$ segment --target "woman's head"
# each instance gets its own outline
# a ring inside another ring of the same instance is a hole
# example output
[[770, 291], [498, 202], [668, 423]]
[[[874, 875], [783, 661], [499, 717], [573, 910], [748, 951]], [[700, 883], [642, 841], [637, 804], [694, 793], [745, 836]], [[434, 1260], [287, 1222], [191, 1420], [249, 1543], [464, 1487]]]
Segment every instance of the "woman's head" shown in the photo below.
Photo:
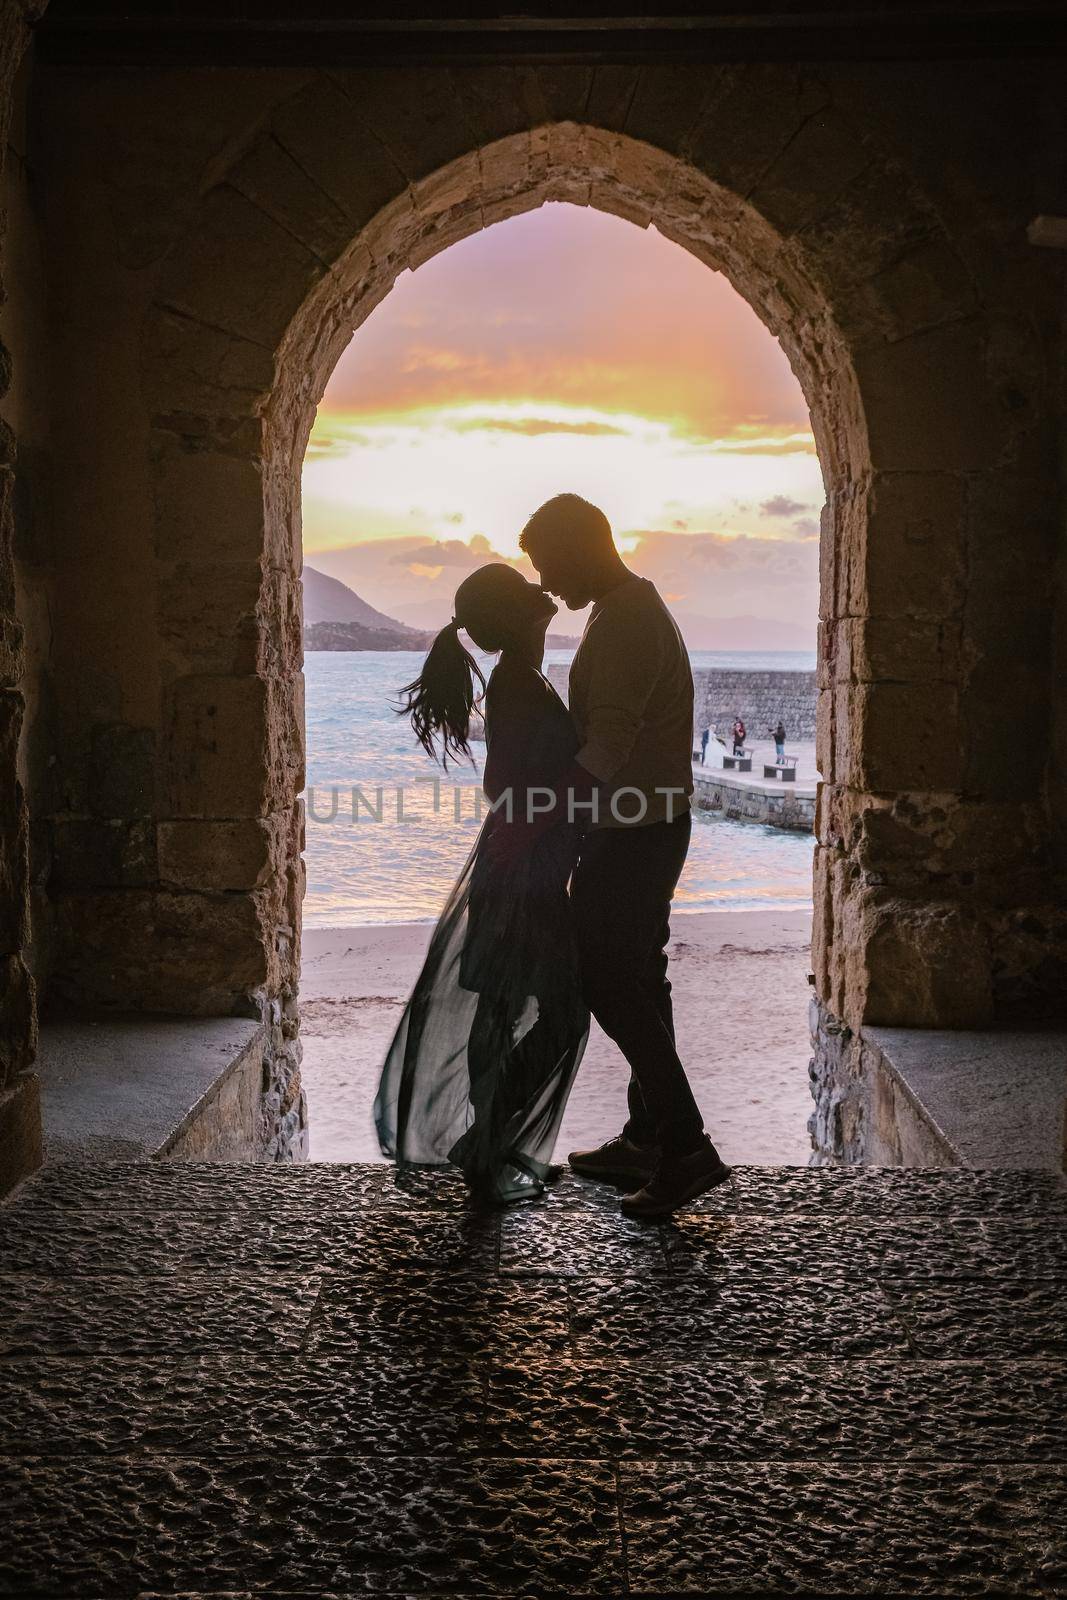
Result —
[[555, 604], [539, 586], [523, 578], [516, 569], [500, 563], [492, 563], [477, 569], [460, 584], [455, 595], [454, 616], [457, 623], [481, 649], [491, 652], [523, 646], [544, 629], [557, 611]]
[[440, 759], [446, 768], [448, 757], [471, 756], [469, 741], [470, 720], [476, 696], [475, 679], [484, 691], [485, 680], [478, 666], [459, 638], [461, 627], [478, 647], [488, 652], [521, 648], [541, 638], [557, 608], [548, 596], [512, 568], [496, 562], [477, 569], [464, 580], [456, 591], [452, 621], [436, 636], [418, 678], [400, 691], [407, 699], [397, 710], [408, 715], [419, 743], [436, 760], [436, 739], [441, 739]]

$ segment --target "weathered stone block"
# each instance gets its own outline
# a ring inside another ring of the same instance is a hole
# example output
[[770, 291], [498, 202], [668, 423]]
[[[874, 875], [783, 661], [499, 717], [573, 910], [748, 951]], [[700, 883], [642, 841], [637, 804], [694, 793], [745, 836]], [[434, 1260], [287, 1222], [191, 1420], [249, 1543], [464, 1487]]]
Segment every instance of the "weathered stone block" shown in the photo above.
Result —
[[593, 78], [593, 69], [582, 65], [538, 64], [531, 70], [527, 103], [535, 113], [535, 121], [540, 124], [567, 122], [577, 123], [585, 120]]
[[[1047, 898], [1048, 882], [1035, 887], [1036, 892], [1044, 891], [1046, 897], [1028, 904], [1015, 904], [993, 916], [991, 927], [994, 996], [998, 1017], [1017, 1018], [1025, 1025], [1044, 1018], [1064, 1019], [1064, 997], [1067, 993], [1067, 911], [1060, 900]], [[1067, 1141], [1067, 1124], [1063, 1134]]]
[[263, 665], [260, 641], [261, 567], [256, 559], [241, 563], [182, 562], [176, 565], [161, 565], [159, 584], [159, 633], [165, 652], [165, 669], [172, 675], [203, 673], [240, 675], [257, 672]]
[[19, 686], [25, 667], [24, 638], [23, 630], [18, 620], [11, 616], [0, 616], [0, 690], [15, 689]]
[[487, 144], [520, 133], [545, 120], [547, 114], [543, 97], [538, 86], [536, 68], [500, 64], [487, 66], [475, 65], [459, 65], [452, 68], [451, 72], [464, 115], [477, 141]]
[[[169, 256], [161, 274], [156, 298], [161, 302], [213, 328], [227, 330], [269, 350], [276, 348], [294, 316], [325, 270], [317, 257], [237, 190], [223, 184], [210, 192], [202, 202], [197, 228], [191, 233], [187, 245]], [[234, 263], [270, 262], [269, 274], [234, 268]]]
[[[344, 69], [330, 73], [334, 83], [345, 93], [364, 128], [363, 145], [386, 150], [399, 173], [411, 183], [474, 149], [478, 142], [468, 123], [450, 75], [376, 67], [372, 69]], [[314, 100], [316, 118], [320, 102], [317, 93]]]
[[406, 266], [413, 270], [479, 229], [485, 221], [477, 205], [469, 204], [442, 211], [426, 220], [420, 218], [418, 225], [406, 238], [403, 246]]
[[[468, 173], [470, 162], [476, 162], [478, 182], [457, 196], [457, 200], [484, 204], [510, 196], [521, 197], [530, 189], [532, 180], [530, 166], [531, 139], [528, 133], [522, 132], [495, 141], [485, 146], [474, 156], [453, 163], [443, 171], [448, 174]], [[414, 192], [421, 196], [434, 181], [433, 177], [415, 186]]]
[[547, 184], [543, 180], [520, 193], [508, 195], [501, 199], [489, 201], [482, 206], [482, 222], [484, 227], [489, 227], [497, 223], [538, 208], [545, 203], [548, 197]]
[[[811, 955], [816, 994], [823, 997], [828, 996], [831, 988], [831, 956], [834, 926], [834, 914], [830, 868], [831, 851], [821, 842], [815, 847], [813, 863], [813, 909]], [[817, 837], [822, 840], [817, 821]]]
[[709, 64], [663, 66], [647, 65], [640, 68], [630, 104], [625, 110], [624, 128], [628, 134], [664, 150], [687, 154], [698, 129], [706, 105], [727, 94], [742, 70], [736, 66], [714, 66]]
[[155, 785], [156, 737], [154, 729], [123, 724], [97, 724], [90, 731], [89, 796], [91, 808], [98, 817], [128, 818], [149, 816], [154, 812], [156, 790]]
[[848, 950], [844, 1016], [850, 1023], [891, 1026], [963, 1028], [987, 1025], [994, 1013], [988, 935], [977, 920], [952, 904], [883, 901], [869, 894], [853, 896], [845, 905], [837, 937], [843, 940]]
[[915, 334], [895, 342], [869, 345], [855, 353], [855, 368], [862, 395], [871, 457], [881, 468], [914, 472], [981, 471], [1005, 455], [1013, 435], [1024, 424], [990, 404], [985, 341], [981, 322], [972, 319]]
[[357, 96], [340, 81], [320, 74], [306, 90], [279, 105], [272, 118], [272, 133], [310, 179], [347, 216], [355, 231], [367, 223], [406, 186], [407, 178], [395, 156], [369, 128]]
[[38, 1079], [33, 1073], [21, 1072], [10, 1081], [6, 1088], [0, 1089], [0, 1195], [5, 1194], [40, 1167], [43, 1159], [42, 1135]]
[[263, 674], [285, 678], [299, 671], [303, 662], [303, 617], [301, 581], [287, 565], [283, 568], [270, 568], [264, 575], [257, 611], [257, 670]]
[[19, 744], [22, 730], [24, 708], [22, 697], [17, 691], [0, 692], [0, 953], [21, 950], [28, 935], [28, 815], [23, 788], [17, 777]]
[[621, 132], [636, 94], [638, 83], [644, 69], [636, 66], [608, 64], [594, 67], [592, 83], [583, 115], [585, 121], [593, 127]]
[[159, 825], [159, 854], [160, 876], [164, 882], [180, 888], [219, 892], [249, 890], [262, 887], [272, 878], [285, 879], [291, 831], [290, 814], [278, 813], [264, 817], [237, 818], [220, 821], [192, 820], [163, 821]]
[[58, 891], [155, 884], [159, 876], [156, 852], [156, 830], [153, 821], [99, 820], [75, 820], [60, 818], [54, 822], [52, 830], [53, 850], [52, 890]]
[[879, 793], [900, 790], [955, 791], [962, 785], [964, 760], [960, 734], [958, 689], [952, 684], [937, 682], [899, 683], [881, 682], [838, 689], [838, 704], [847, 697], [849, 729], [848, 766], [854, 782]]
[[833, 690], [820, 690], [817, 696], [816, 713], [816, 768], [827, 782], [836, 782], [835, 757], [836, 716]]
[[1040, 805], [977, 802], [950, 795], [899, 793], [889, 798], [824, 784], [817, 822], [820, 842], [843, 849], [856, 864], [865, 880], [918, 896], [933, 892], [942, 897], [954, 890], [971, 904], [992, 908], [1041, 897], [1049, 871], [1047, 825]]
[[447, 213], [455, 217], [465, 215], [469, 220], [470, 231], [477, 231], [480, 201], [492, 194], [498, 186], [504, 193], [513, 192], [522, 182], [515, 168], [525, 170], [528, 139], [504, 140], [487, 151], [484, 163], [479, 154], [466, 155], [432, 172], [412, 185], [410, 192], [415, 211], [424, 219], [440, 219]]
[[252, 894], [206, 894], [132, 889], [64, 896], [57, 904], [57, 946], [50, 993], [67, 1002], [198, 1015], [229, 1015], [244, 998], [269, 984], [273, 959], [271, 930], [264, 925], [258, 899]]
[[351, 217], [317, 184], [308, 181], [308, 173], [275, 138], [260, 139], [256, 141], [227, 173], [228, 181], [262, 210], [299, 239], [326, 264], [332, 263], [352, 242], [354, 227]]
[[839, 509], [833, 532], [845, 559], [842, 564], [848, 584], [839, 598], [838, 615], [925, 618], [940, 622], [959, 615], [964, 600], [966, 567], [965, 494], [963, 481], [952, 474], [935, 473], [877, 473], [866, 491]]
[[873, 157], [862, 136], [862, 131], [828, 106], [812, 114], [760, 178], [746, 198], [780, 233], [792, 233], [831, 204], [834, 196], [871, 164]]
[[264, 538], [263, 496], [263, 468], [258, 459], [183, 449], [171, 433], [156, 433], [154, 440], [156, 554], [165, 561], [209, 563], [244, 562], [254, 566], [262, 558]]
[[[269, 395], [275, 378], [274, 353], [255, 341], [217, 327], [210, 327], [195, 318], [157, 303], [146, 328], [144, 366], [145, 393], [149, 404], [171, 429], [202, 440], [211, 426], [217, 438], [232, 438], [235, 431], [249, 435], [253, 449], [261, 432], [255, 416]], [[220, 419], [231, 419], [228, 431]]]
[[617, 216], [643, 229], [647, 228], [652, 222], [654, 215], [652, 207], [635, 201], [630, 198], [611, 182], [597, 181], [590, 186], [589, 204], [598, 209]]
[[0, 1085], [10, 1084], [17, 1075], [28, 1070], [35, 1057], [37, 1045], [36, 985], [20, 954], [14, 953], [0, 956]]
[[174, 817], [200, 816], [218, 818], [264, 815], [290, 804], [303, 785], [303, 721], [302, 676], [283, 678], [196, 676], [176, 680], [165, 692], [165, 724], [167, 731], [167, 810]]
[[[714, 91], [697, 128], [687, 141], [689, 157], [699, 169], [734, 193], [746, 197], [811, 117], [827, 108], [829, 97], [825, 87], [812, 75], [789, 64], [754, 64], [731, 68], [729, 77], [713, 87]], [[630, 116], [626, 132], [645, 137], [636, 115]]]
[[1037, 796], [1044, 786], [1048, 732], [1047, 704], [1052, 688], [1053, 621], [1048, 596], [1054, 592], [1055, 512], [1045, 481], [994, 472], [969, 480], [967, 515], [968, 581], [962, 619], [969, 667], [963, 702], [968, 751], [967, 786], [990, 799]]
[[937, 216], [910, 175], [898, 165], [876, 157], [801, 226], [797, 236], [811, 267], [832, 292], [835, 304], [848, 301], [847, 286], [858, 284], [889, 268], [941, 229]]
[[834, 681], [843, 683], [884, 681], [911, 682], [937, 681], [958, 683], [961, 675], [961, 624], [957, 621], [937, 621], [904, 617], [848, 618], [835, 625], [835, 637], [829, 652]]
[[863, 282], [835, 296], [835, 310], [840, 326], [857, 345], [884, 340], [897, 341], [948, 322], [972, 316], [979, 308], [974, 286], [960, 258], [941, 234], [917, 240], [906, 253]]

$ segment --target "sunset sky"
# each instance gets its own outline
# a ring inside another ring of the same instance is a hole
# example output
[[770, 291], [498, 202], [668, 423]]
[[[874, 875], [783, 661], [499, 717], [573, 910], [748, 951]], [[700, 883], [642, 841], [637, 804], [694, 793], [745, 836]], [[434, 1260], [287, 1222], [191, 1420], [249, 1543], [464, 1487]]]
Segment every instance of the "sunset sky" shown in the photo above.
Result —
[[[341, 579], [381, 611], [419, 627], [441, 626], [451, 613], [454, 588], [470, 569], [490, 559], [517, 560], [520, 527], [537, 504], [560, 490], [576, 491], [604, 507], [629, 565], [658, 584], [695, 648], [754, 647], [813, 648], [817, 602], [818, 521], [823, 486], [803, 396], [780, 347], [728, 282], [656, 232], [592, 210], [556, 203], [482, 231], [403, 277], [360, 329], [338, 364], [318, 413], [302, 476], [306, 563]], [[563, 611], [559, 631], [580, 632], [581, 618]], [[764, 618], [764, 625], [742, 623], [727, 631], [721, 619]]]

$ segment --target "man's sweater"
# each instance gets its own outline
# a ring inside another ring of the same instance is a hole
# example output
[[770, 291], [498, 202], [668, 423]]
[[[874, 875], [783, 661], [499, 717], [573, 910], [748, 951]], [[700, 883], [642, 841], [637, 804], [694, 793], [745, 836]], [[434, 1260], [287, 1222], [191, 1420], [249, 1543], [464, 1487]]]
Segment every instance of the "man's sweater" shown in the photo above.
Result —
[[[600, 799], [598, 826], [612, 827], [661, 821], [687, 811], [693, 790], [692, 753], [694, 687], [688, 654], [679, 629], [652, 582], [632, 576], [608, 592], [591, 611], [569, 674], [569, 702], [582, 744], [575, 759], [608, 790]], [[677, 791], [669, 796], [656, 789]]]

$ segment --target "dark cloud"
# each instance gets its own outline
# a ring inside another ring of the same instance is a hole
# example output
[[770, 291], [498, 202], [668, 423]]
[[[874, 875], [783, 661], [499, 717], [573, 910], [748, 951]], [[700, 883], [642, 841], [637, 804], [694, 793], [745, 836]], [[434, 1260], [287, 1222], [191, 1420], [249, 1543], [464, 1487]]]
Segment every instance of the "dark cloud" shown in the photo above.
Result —
[[778, 495], [761, 503], [760, 508], [761, 515], [768, 517], [792, 517], [803, 511], [809, 509], [805, 504], [798, 502], [784, 495]]
[[793, 523], [793, 528], [798, 537], [804, 540], [815, 539], [819, 537], [819, 523], [813, 518], [800, 518]]
[[701, 591], [711, 578], [723, 581], [728, 577], [740, 583], [745, 580], [776, 587], [808, 582], [817, 576], [817, 556], [809, 542], [783, 538], [761, 539], [714, 530], [682, 534], [666, 530], [647, 530], [636, 535], [639, 541], [629, 561], [643, 575], [651, 578], [659, 585], [690, 593]]
[[458, 540], [436, 541], [422, 541], [413, 547], [406, 541], [402, 541], [404, 547], [387, 556], [389, 563], [402, 565], [415, 564], [428, 566], [466, 568], [482, 564], [490, 548], [484, 538], [477, 536], [469, 544]]

